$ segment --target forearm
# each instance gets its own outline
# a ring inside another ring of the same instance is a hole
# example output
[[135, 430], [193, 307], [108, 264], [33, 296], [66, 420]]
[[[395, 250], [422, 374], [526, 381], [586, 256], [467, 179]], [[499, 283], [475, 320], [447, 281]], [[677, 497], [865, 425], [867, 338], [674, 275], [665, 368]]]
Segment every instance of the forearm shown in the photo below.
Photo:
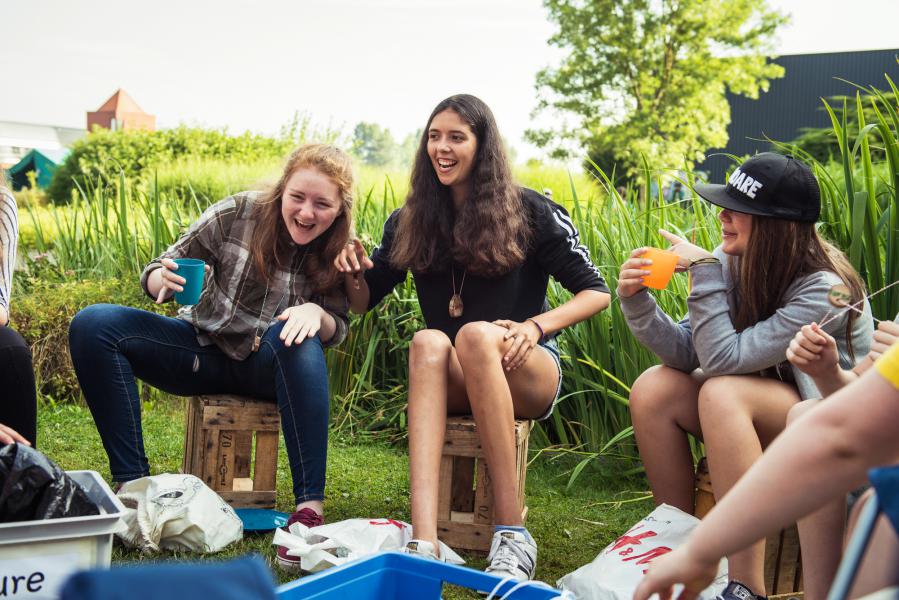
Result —
[[859, 375], [853, 370], [844, 370], [836, 364], [834, 370], [824, 375], [812, 376], [813, 381], [821, 394], [824, 398], [828, 397], [849, 384], [858, 379]]
[[[878, 373], [873, 372], [839, 391], [804, 418], [785, 430], [746, 474], [699, 525], [689, 541], [694, 551], [709, 563], [743, 549], [843, 495], [864, 481], [869, 467], [894, 463], [899, 448], [891, 429], [883, 426], [899, 417], [899, 394]], [[760, 491], [776, 502], [759, 502]], [[814, 490], [814, 493], [797, 494], [795, 490]]]
[[353, 274], [347, 273], [345, 276], [345, 285], [344, 285], [349, 303], [350, 310], [357, 314], [364, 314], [368, 309], [368, 305], [370, 298], [370, 290], [363, 274]]
[[587, 319], [608, 307], [611, 299], [610, 294], [594, 290], [584, 290], [574, 295], [570, 300], [551, 310], [533, 317], [539, 324], [545, 335], [557, 332], [565, 328]]
[[688, 319], [677, 324], [663, 311], [658, 306], [652, 295], [645, 292], [641, 292], [629, 297], [620, 297], [620, 305], [630, 331], [637, 340], [655, 354], [667, 366], [687, 372], [694, 370], [700, 365], [693, 346], [692, 333]]

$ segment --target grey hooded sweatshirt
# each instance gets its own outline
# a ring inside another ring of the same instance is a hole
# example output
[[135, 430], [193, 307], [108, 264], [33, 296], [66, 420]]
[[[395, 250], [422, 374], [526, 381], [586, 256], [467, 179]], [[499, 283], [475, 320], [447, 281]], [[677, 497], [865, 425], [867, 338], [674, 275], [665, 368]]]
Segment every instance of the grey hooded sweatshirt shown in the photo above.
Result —
[[[770, 317], [739, 332], [735, 330], [732, 319], [735, 312], [735, 284], [729, 272], [727, 255], [718, 246], [713, 253], [722, 264], [702, 264], [691, 268], [692, 289], [687, 301], [688, 315], [676, 323], [658, 307], [652, 295], [644, 290], [627, 298], [620, 298], [623, 313], [634, 336], [657, 355], [665, 365], [686, 372], [699, 368], [708, 376], [715, 376], [757, 373], [773, 367], [784, 376], [783, 369], [790, 369], [802, 399], [821, 397], [811, 377], [785, 362], [788, 344], [803, 325], [824, 320], [825, 316], [836, 312], [827, 299], [830, 287], [843, 282], [834, 272], [822, 271], [799, 278], [790, 285], [785, 295], [785, 304]], [[857, 315], [852, 330], [852, 343], [855, 359], [860, 360], [869, 352], [873, 330], [870, 308], [866, 300], [863, 315]], [[849, 310], [844, 310], [823, 328], [836, 339], [841, 368], [850, 368], [854, 365], [849, 356], [846, 331]]]

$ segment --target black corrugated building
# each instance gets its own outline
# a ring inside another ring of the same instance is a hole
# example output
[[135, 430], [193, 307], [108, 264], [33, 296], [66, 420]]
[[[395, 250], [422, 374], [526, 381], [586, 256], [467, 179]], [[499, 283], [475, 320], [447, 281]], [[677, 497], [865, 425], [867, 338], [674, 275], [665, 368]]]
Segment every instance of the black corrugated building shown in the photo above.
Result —
[[773, 61], [785, 68], [784, 77], [772, 81], [768, 93], [761, 93], [758, 100], [728, 94], [728, 99], [731, 109], [731, 120], [728, 130], [729, 141], [726, 148], [707, 151], [707, 160], [697, 168], [708, 173], [710, 182], [722, 183], [732, 162], [725, 156], [710, 156], [718, 151], [738, 155], [750, 155], [771, 149], [765, 137], [779, 141], [789, 141], [795, 138], [803, 127], [830, 127], [830, 120], [820, 99], [841, 95], [855, 96], [856, 88], [840, 78], [865, 87], [873, 85], [881, 89], [889, 89], [883, 74], [888, 74], [899, 86], [899, 65], [896, 61], [899, 49], [789, 55], [780, 56]]

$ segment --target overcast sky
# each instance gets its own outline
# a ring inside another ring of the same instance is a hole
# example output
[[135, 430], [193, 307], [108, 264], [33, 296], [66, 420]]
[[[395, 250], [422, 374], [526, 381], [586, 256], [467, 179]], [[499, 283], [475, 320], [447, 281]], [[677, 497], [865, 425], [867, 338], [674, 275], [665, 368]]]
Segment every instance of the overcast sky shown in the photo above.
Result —
[[[352, 127], [358, 120], [373, 121], [389, 127], [398, 139], [421, 126], [435, 104], [452, 93], [467, 92], [479, 96], [493, 108], [502, 131], [523, 158], [539, 153], [521, 140], [536, 101], [533, 76], [540, 68], [557, 63], [559, 54], [545, 43], [553, 29], [539, 0], [253, 0], [159, 0], [141, 3], [130, 0], [32, 0], [1, 3], [0, 61], [4, 82], [0, 96], [0, 120], [84, 127], [86, 111], [95, 109], [120, 86], [146, 111], [156, 115], [160, 128], [181, 123], [228, 128], [232, 131], [276, 132], [297, 110], [311, 115], [316, 122]], [[772, 5], [792, 15], [792, 24], [781, 31], [776, 49], [782, 54], [899, 47], [899, 0], [773, 0]]]

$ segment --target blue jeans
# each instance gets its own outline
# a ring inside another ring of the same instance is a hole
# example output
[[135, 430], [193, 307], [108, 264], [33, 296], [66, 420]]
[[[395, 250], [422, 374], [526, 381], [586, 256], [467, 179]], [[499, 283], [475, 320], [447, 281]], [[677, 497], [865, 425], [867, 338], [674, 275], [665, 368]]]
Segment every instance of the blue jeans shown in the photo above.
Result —
[[291, 471], [296, 502], [323, 499], [324, 492], [329, 412], [328, 376], [322, 345], [318, 336], [287, 348], [278, 337], [284, 323], [273, 325], [264, 333], [259, 350], [243, 360], [233, 360], [214, 345], [202, 346], [197, 342], [195, 328], [188, 322], [125, 306], [98, 304], [85, 308], [73, 318], [69, 331], [70, 349], [77, 376], [107, 453], [114, 481], [121, 482], [149, 475], [149, 465], [144, 449], [141, 425], [140, 404], [135, 376], [162, 391], [181, 396], [231, 393], [277, 402]]

